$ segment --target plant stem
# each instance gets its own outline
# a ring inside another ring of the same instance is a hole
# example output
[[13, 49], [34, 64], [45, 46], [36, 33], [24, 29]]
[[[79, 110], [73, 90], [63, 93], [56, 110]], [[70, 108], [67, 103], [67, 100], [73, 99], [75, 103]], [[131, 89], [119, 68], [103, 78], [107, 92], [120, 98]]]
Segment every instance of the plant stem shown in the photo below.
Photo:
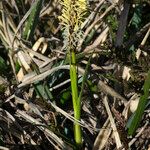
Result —
[[[76, 55], [74, 51], [70, 51], [71, 58], [70, 63], [70, 75], [71, 81], [72, 97], [73, 103], [74, 115], [75, 119], [80, 120], [80, 110], [81, 112], [80, 104], [81, 106], [80, 102], [80, 99], [78, 99], [78, 92], [77, 77], [76, 59]], [[74, 126], [74, 135], [77, 146], [81, 146], [82, 145], [82, 141], [81, 128], [79, 124], [75, 123]]]

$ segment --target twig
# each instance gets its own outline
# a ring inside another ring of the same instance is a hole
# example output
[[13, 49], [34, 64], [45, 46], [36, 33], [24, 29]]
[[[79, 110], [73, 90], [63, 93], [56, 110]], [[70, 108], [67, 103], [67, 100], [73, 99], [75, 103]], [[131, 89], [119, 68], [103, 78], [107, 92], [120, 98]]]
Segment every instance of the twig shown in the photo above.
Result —
[[11, 149], [1, 146], [0, 145], [0, 150], [9, 150]]
[[107, 119], [103, 126], [103, 127], [107, 127], [110, 129], [104, 130], [100, 130], [100, 131], [97, 137], [96, 138], [95, 142], [94, 143], [93, 149], [91, 150], [99, 150], [103, 149], [108, 140], [109, 137], [112, 132], [112, 129], [110, 127], [110, 123], [109, 119]]
[[59, 84], [51, 88], [50, 87], [50, 91], [52, 91], [58, 88], [59, 88], [64, 85], [70, 82], [72, 80], [69, 79], [67, 80], [66, 80]]
[[63, 110], [54, 104], [50, 101], [49, 100], [50, 105], [58, 112], [65, 116], [65, 117], [73, 122], [75, 122], [81, 126], [88, 129], [90, 131], [91, 130], [95, 131], [99, 131], [100, 129], [94, 127], [89, 125], [85, 124], [83, 120], [81, 118], [81, 121], [78, 120], [74, 118], [74, 117], [67, 113]]
[[44, 80], [45, 78], [54, 72], [59, 70], [62, 69], [68, 69], [71, 67], [68, 65], [62, 65], [64, 66], [60, 66], [50, 69], [52, 70], [49, 70], [41, 74], [38, 75], [34, 74], [36, 75], [30, 78], [27, 79], [29, 80], [26, 80], [22, 83], [18, 85], [18, 88], [25, 86], [29, 84], [31, 84], [35, 82]]
[[[150, 34], [150, 27], [147, 32], [140, 45], [143, 45], [141, 46], [145, 45], [146, 42]], [[141, 49], [139, 47], [136, 53], [136, 56], [137, 60], [138, 60], [141, 53]]]
[[[60, 138], [51, 131], [46, 128], [42, 126], [38, 126], [38, 128], [42, 131], [43, 131], [54, 141], [62, 148], [65, 149], [68, 147]], [[17, 114], [23, 118], [27, 121], [31, 123], [36, 125], [36, 124], [40, 125], [39, 124], [43, 125], [41, 123], [32, 117], [28, 115], [24, 112], [19, 110], [17, 110], [16, 113]]]
[[92, 12], [88, 17], [83, 23], [81, 26], [81, 30], [82, 29], [87, 25], [90, 23], [91, 23], [91, 22], [94, 18], [96, 16], [97, 12], [100, 8], [104, 2], [106, 0], [101, 0], [94, 10]]
[[80, 49], [85, 39], [90, 32], [96, 24], [102, 20], [115, 6], [116, 5], [112, 5], [108, 7], [102, 15], [89, 26], [86, 30], [81, 41], [80, 42], [78, 46], [79, 48]]
[[103, 101], [107, 112], [108, 114], [109, 119], [111, 124], [111, 128], [112, 127], [115, 139], [117, 148], [120, 148], [122, 146], [120, 138], [118, 133], [117, 130], [114, 119], [111, 112], [108, 104], [107, 97], [105, 96]]

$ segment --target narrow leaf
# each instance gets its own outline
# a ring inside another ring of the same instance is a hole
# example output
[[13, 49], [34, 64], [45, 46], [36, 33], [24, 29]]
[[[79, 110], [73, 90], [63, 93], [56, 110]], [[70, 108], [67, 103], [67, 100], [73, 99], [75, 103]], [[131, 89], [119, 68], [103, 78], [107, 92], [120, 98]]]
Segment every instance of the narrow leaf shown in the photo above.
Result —
[[129, 135], [133, 135], [138, 127], [138, 126], [140, 122], [146, 106], [148, 102], [149, 91], [150, 87], [150, 69], [148, 72], [147, 79], [146, 77], [145, 82], [143, 88], [144, 93], [141, 95], [139, 102], [138, 107], [133, 118], [133, 120], [132, 120], [130, 125], [128, 129], [128, 133]]
[[42, 4], [42, 0], [37, 0], [37, 2], [36, 0], [34, 4], [33, 4], [31, 13], [27, 20], [27, 22], [25, 26], [25, 29], [23, 34], [23, 38], [26, 38], [24, 39], [29, 40], [32, 36], [33, 38], [33, 34], [36, 26], [38, 22], [40, 12], [42, 7], [41, 8]]

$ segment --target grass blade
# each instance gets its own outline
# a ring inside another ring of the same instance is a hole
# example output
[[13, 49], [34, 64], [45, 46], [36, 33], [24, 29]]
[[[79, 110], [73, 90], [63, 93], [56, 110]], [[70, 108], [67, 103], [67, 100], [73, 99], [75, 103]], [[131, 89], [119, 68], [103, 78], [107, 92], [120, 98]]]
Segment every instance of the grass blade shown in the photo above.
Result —
[[29, 40], [32, 36], [33, 38], [33, 34], [38, 21], [40, 12], [42, 7], [41, 8], [42, 4], [42, 0], [37, 0], [37, 2], [36, 0], [34, 4], [33, 4], [31, 13], [27, 20], [27, 22], [25, 26], [25, 29], [23, 34], [23, 38], [27, 40]]
[[150, 86], [150, 69], [148, 72], [147, 79], [146, 77], [145, 82], [143, 88], [144, 93], [141, 95], [139, 102], [138, 107], [132, 120], [130, 125], [128, 129], [128, 133], [129, 135], [133, 135], [138, 127], [138, 126], [140, 122], [145, 109], [146, 105], [148, 101], [149, 92]]
[[91, 59], [93, 54], [91, 54], [91, 55], [86, 66], [85, 71], [83, 78], [82, 85], [81, 86], [81, 90], [78, 98], [78, 102], [82, 101], [81, 100], [81, 99], [83, 92], [84, 86], [87, 78], [88, 72], [90, 65]]

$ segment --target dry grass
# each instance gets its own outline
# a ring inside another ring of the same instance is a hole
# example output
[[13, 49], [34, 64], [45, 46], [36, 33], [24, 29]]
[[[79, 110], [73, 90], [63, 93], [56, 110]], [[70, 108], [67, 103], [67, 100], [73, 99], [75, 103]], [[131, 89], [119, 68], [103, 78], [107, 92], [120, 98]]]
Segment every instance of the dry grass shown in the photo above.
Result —
[[[35, 28], [33, 36], [29, 39], [23, 38], [24, 28], [32, 11], [33, 5], [30, 0], [21, 1], [13, 0], [9, 1], [5, 0], [0, 0], [0, 37], [1, 41], [0, 52], [0, 56], [6, 61], [2, 64], [0, 59], [0, 93], [0, 149], [34, 149], [39, 150], [46, 149], [75, 149], [76, 147], [73, 137], [73, 123], [76, 122], [81, 125], [83, 137], [83, 149], [91, 149], [95, 150], [110, 149], [149, 149], [148, 141], [150, 137], [144, 135], [150, 133], [149, 124], [150, 113], [148, 104], [143, 115], [142, 121], [134, 136], [132, 137], [127, 136], [126, 125], [127, 122], [134, 112], [130, 112], [139, 100], [139, 96], [133, 96], [141, 93], [146, 74], [150, 66], [149, 59], [149, 38], [150, 24], [147, 20], [142, 22], [141, 27], [130, 35], [131, 29], [130, 25], [134, 10], [134, 4], [128, 4], [129, 11], [121, 11], [127, 5], [120, 1], [111, 0], [109, 1], [102, 0], [89, 1], [89, 11], [86, 20], [82, 25], [83, 37], [79, 42], [77, 56], [78, 67], [79, 87], [81, 86], [82, 75], [84, 76], [86, 65], [91, 54], [92, 58], [85, 88], [83, 92], [82, 101], [81, 121], [76, 120], [73, 116], [73, 110], [70, 96], [66, 96], [66, 101], [61, 101], [65, 92], [70, 95], [70, 85], [69, 70], [70, 68], [67, 55], [63, 44], [62, 27], [59, 22], [58, 17], [61, 11], [61, 6], [57, 0], [49, 1], [44, 1], [39, 15], [39, 20]], [[150, 17], [147, 13], [150, 6], [146, 1], [142, 3], [144, 8], [141, 13]], [[128, 49], [134, 45], [133, 53]], [[123, 16], [129, 18], [122, 21]], [[7, 66], [5, 70], [3, 66]]]

